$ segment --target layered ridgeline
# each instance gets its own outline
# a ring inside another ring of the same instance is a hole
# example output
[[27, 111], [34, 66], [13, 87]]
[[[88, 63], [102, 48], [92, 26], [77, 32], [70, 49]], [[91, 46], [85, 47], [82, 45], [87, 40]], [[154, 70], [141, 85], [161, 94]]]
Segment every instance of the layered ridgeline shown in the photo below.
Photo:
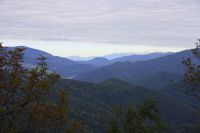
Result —
[[105, 132], [109, 121], [111, 109], [111, 105], [118, 105], [123, 107], [127, 107], [129, 105], [138, 105], [147, 98], [154, 98], [158, 101], [158, 105], [161, 115], [162, 120], [166, 122], [170, 125], [170, 133], [175, 133], [180, 129], [180, 133], [184, 133], [183, 130], [187, 133], [186, 128], [190, 129], [190, 126], [197, 123], [197, 108], [199, 107], [198, 100], [196, 100], [191, 96], [186, 95], [178, 92], [173, 86], [170, 91], [162, 92], [157, 92], [141, 87], [136, 86], [117, 79], [112, 79], [108, 80], [98, 83], [91, 83], [73, 80], [69, 80], [63, 79], [57, 86], [55, 90], [54, 94], [58, 93], [58, 88], [66, 88], [65, 90], [69, 93], [70, 97], [70, 104], [72, 115], [76, 118], [82, 119], [91, 132], [100, 133]]
[[[145, 60], [149, 60], [155, 58], [156, 58], [170, 54], [171, 53], [158, 53], [143, 55], [133, 55], [125, 56], [109, 60], [106, 58], [102, 57], [98, 57], [88, 61], [74, 61], [67, 58], [59, 57], [60, 56], [55, 56], [46, 52], [32, 48], [24, 47], [26, 49], [24, 53], [24, 66], [30, 68], [34, 67], [36, 64], [36, 58], [37, 58], [41, 55], [47, 58], [46, 63], [47, 61], [48, 66], [50, 71], [54, 71], [61, 75], [62, 77], [67, 78], [73, 78], [83, 73], [85, 73], [93, 70], [100, 67], [108, 65], [113, 63], [118, 62], [132, 61], [132, 62]], [[8, 49], [12, 50], [13, 49], [17, 47], [8, 47]], [[20, 46], [18, 47], [22, 47], [24, 46]]]
[[80, 63], [93, 65], [101, 67], [104, 66], [109, 65], [116, 62], [124, 62], [131, 61], [129, 62], [145, 61], [154, 59], [168, 55], [173, 54], [171, 53], [152, 53], [150, 54], [140, 54], [142, 55], [137, 54], [127, 55], [119, 57], [112, 59], [110, 59], [110, 60], [105, 57], [99, 57], [86, 61], [79, 61]]
[[[183, 58], [188, 58], [186, 57], [194, 58], [190, 50], [180, 52], [176, 53], [156, 53], [144, 55], [131, 55], [120, 57], [110, 60], [103, 57], [99, 57], [88, 61], [74, 61], [66, 58], [55, 56], [46, 52], [35, 49], [30, 48], [26, 48], [24, 55], [24, 66], [30, 68], [34, 67], [36, 63], [36, 58], [42, 55], [47, 57], [47, 63], [50, 71], [54, 71], [61, 75], [62, 77], [67, 78], [73, 78], [79, 80], [93, 82], [98, 82], [112, 78], [117, 78], [133, 84], [134, 84], [151, 89], [157, 90], [162, 89], [171, 84], [177, 82], [181, 81], [183, 78], [183, 67], [182, 62]], [[7, 49], [14, 49], [12, 46]]]
[[[27, 67], [34, 67], [36, 63], [36, 58], [42, 55], [47, 57], [47, 63], [50, 71], [54, 71], [61, 75], [62, 77], [67, 78], [74, 78], [78, 80], [93, 82], [98, 82], [112, 78], [117, 78], [133, 84], [134, 84], [150, 89], [156, 90], [163, 89], [170, 85], [170, 84], [179, 83], [179, 81], [183, 80], [183, 67], [182, 62], [183, 58], [188, 58], [186, 57], [194, 58], [190, 50], [188, 50], [176, 53], [157, 53], [145, 55], [131, 55], [120, 57], [110, 60], [103, 57], [94, 58], [94, 59], [87, 61], [86, 65], [84, 61], [75, 61], [65, 58], [54, 56], [46, 52], [26, 47], [24, 55], [24, 65]], [[13, 47], [8, 49], [14, 49]], [[146, 60], [148, 61], [141, 61]]]
[[118, 62], [102, 67], [98, 68], [87, 73], [83, 73], [83, 74], [77, 76], [75, 79], [84, 81], [97, 82], [112, 78], [117, 78], [128, 82], [133, 83], [147, 87], [162, 87], [166, 85], [171, 82], [175, 82], [182, 79], [182, 77], [184, 69], [182, 62], [183, 58], [194, 58], [190, 50], [185, 50], [187, 51], [184, 51], [172, 54], [162, 57], [146, 61], [132, 62]]

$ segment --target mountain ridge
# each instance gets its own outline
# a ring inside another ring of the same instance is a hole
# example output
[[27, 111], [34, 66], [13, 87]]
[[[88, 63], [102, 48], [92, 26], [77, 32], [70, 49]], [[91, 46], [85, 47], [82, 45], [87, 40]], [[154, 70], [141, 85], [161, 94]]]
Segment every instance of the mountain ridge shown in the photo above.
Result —
[[186, 50], [184, 51], [183, 51], [172, 54], [162, 57], [146, 61], [130, 62], [121, 62], [113, 63], [113, 64], [98, 68], [91, 71], [90, 72], [81, 74], [75, 77], [75, 79], [80, 80], [86, 81], [97, 82], [112, 78], [118, 78], [127, 81], [131, 82], [137, 79], [143, 78], [147, 75], [153, 74], [153, 73], [161, 71], [169, 73], [179, 74], [183, 74], [184, 70], [184, 65], [183, 67], [182, 60], [185, 58], [193, 58], [194, 60], [194, 57], [191, 52], [192, 51]]
[[25, 48], [24, 55], [24, 60], [25, 66], [31, 65], [32, 67], [36, 65], [37, 64], [37, 60], [36, 59], [41, 56], [41, 55], [47, 57], [46, 62], [48, 66], [49, 70], [55, 72], [59, 74], [63, 77], [70, 78], [74, 77], [74, 76], [91, 70], [97, 67], [94, 67], [96, 66], [86, 64], [82, 64], [74, 61], [67, 58], [56, 56], [55, 56], [44, 51], [32, 48], [22, 46], [18, 46], [16, 47], [7, 47], [8, 50], [12, 50], [18, 47], [19, 48]]

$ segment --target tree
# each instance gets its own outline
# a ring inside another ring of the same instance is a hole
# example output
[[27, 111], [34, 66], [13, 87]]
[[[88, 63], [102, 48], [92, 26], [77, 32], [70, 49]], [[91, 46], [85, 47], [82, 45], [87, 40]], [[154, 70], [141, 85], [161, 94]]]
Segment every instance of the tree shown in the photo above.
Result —
[[108, 130], [108, 133], [161, 133], [165, 132], [167, 127], [166, 126], [165, 124], [161, 122], [159, 112], [156, 106], [156, 101], [152, 99], [146, 99], [143, 104], [139, 106], [135, 107], [130, 106], [127, 110], [124, 111], [122, 108], [118, 107], [114, 107], [114, 112], [112, 117], [110, 123]]
[[68, 104], [68, 96], [62, 89], [60, 92], [58, 98], [58, 102], [53, 101], [50, 99], [52, 87], [59, 81], [60, 77], [55, 73], [49, 72], [47, 65], [45, 62], [46, 58], [42, 56], [37, 59], [38, 63], [35, 68], [31, 69], [25, 69], [23, 66], [23, 54], [24, 48], [17, 48], [14, 50], [7, 50], [0, 42], [0, 132], [5, 133], [21, 133], [25, 132], [40, 133], [53, 132], [51, 133], [63, 132], [65, 133], [80, 132], [81, 128], [80, 123], [74, 122], [69, 119], [68, 115], [69, 111]]
[[[194, 92], [199, 98], [200, 90], [200, 39], [198, 39], [198, 42], [196, 44], [196, 48], [192, 49], [191, 50], [191, 51], [195, 58], [194, 59], [188, 58], [185, 59], [181, 62], [184, 64], [185, 68], [185, 82], [188, 86], [188, 84], [192, 87], [191, 91]], [[199, 133], [200, 131], [200, 126], [198, 125], [197, 125], [194, 130], [194, 132], [198, 132]]]
[[[198, 42], [196, 44], [196, 48], [192, 49], [191, 51], [194, 56], [197, 59], [193, 60], [190, 58], [188, 58], [184, 59], [182, 63], [184, 64], [185, 68], [185, 81], [191, 84], [195, 85], [199, 85], [200, 83], [200, 39], [198, 39]], [[194, 89], [197, 91], [200, 91], [200, 89], [198, 88]]]

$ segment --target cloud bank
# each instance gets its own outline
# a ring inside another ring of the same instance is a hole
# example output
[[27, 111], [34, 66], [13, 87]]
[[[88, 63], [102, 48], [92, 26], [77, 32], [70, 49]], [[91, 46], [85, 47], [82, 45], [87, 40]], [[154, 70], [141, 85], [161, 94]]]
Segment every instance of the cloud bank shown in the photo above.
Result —
[[200, 35], [200, 0], [28, 0], [24, 1], [14, 0], [0, 0], [0, 38], [7, 39], [41, 40], [44, 41], [75, 41], [109, 43], [127, 44], [134, 45], [170, 46], [171, 47], [187, 47], [193, 43]]

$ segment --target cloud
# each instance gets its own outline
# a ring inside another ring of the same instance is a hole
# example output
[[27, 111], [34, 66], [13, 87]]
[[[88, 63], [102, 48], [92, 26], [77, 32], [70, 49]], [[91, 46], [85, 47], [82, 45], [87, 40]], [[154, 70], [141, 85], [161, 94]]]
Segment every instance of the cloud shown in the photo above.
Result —
[[131, 0], [28, 0], [24, 1], [14, 0], [0, 0], [0, 37], [4, 39], [44, 40], [47, 41], [74, 41], [97, 42], [128, 44], [132, 45], [137, 44], [137, 45], [168, 46], [166, 45], [180, 47], [191, 45], [194, 40], [200, 36], [200, 4], [199, 0]]

